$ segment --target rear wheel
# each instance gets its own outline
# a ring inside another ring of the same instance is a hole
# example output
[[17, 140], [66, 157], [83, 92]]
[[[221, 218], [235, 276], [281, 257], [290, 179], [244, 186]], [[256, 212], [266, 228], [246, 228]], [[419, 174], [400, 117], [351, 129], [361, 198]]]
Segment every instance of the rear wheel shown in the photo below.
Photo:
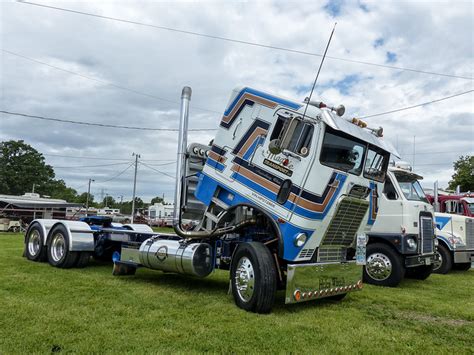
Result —
[[87, 266], [91, 257], [91, 253], [89, 252], [80, 252], [77, 262], [75, 266], [78, 268], [83, 268]]
[[461, 271], [466, 271], [470, 269], [471, 268], [471, 264], [470, 262], [468, 263], [462, 263], [454, 264], [454, 269]]
[[51, 238], [50, 238], [47, 250], [48, 250], [48, 262], [53, 266], [61, 268], [70, 268], [77, 264], [79, 257], [79, 253], [70, 251], [69, 241], [68, 240], [66, 228], [62, 225], [57, 225], [51, 232]]
[[452, 270], [453, 262], [453, 258], [450, 251], [449, 252], [448, 248], [441, 244], [439, 244], [437, 248], [438, 257], [434, 264], [434, 268], [432, 272], [440, 274], [445, 274]]
[[433, 271], [433, 265], [423, 265], [421, 266], [409, 268], [406, 271], [406, 277], [420, 280], [424, 280], [428, 278], [431, 274]]
[[398, 285], [402, 280], [405, 273], [405, 269], [401, 258], [396, 251], [386, 244], [377, 243], [367, 245], [366, 257], [367, 255], [366, 263], [363, 274], [364, 282], [375, 285], [394, 287]]
[[43, 231], [41, 227], [37, 224], [35, 224], [28, 230], [25, 242], [25, 255], [28, 260], [35, 261], [46, 261], [46, 253], [43, 242], [44, 238]]
[[231, 269], [231, 286], [234, 299], [237, 306], [248, 311], [259, 313], [269, 313], [273, 305], [275, 297], [277, 283], [276, 270], [274, 262], [271, 254], [267, 247], [260, 243], [256, 242], [241, 243], [237, 248], [232, 260]]

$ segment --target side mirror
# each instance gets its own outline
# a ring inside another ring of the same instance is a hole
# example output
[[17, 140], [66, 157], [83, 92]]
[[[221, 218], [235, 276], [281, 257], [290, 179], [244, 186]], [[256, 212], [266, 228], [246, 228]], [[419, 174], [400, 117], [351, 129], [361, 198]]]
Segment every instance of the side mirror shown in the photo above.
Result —
[[281, 147], [281, 142], [279, 139], [275, 139], [271, 141], [270, 140], [268, 148], [271, 154], [279, 154], [281, 153], [283, 149]]
[[345, 109], [344, 105], [340, 104], [342, 105], [337, 106], [339, 107], [333, 108], [333, 109], [339, 117], [342, 117], [343, 116], [345, 112]]

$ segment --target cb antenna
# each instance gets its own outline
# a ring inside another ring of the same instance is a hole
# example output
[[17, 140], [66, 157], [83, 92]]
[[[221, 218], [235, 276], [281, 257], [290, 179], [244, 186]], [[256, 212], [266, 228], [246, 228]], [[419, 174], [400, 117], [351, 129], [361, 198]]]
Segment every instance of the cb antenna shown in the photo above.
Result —
[[318, 79], [321, 69], [325, 59], [326, 55], [334, 33], [337, 22], [335, 22], [334, 26], [331, 33], [327, 44], [324, 53], [320, 64], [311, 90], [309, 98], [307, 100], [306, 105], [303, 116], [303, 121], [305, 118], [306, 112], [309, 104], [311, 100], [312, 95]]

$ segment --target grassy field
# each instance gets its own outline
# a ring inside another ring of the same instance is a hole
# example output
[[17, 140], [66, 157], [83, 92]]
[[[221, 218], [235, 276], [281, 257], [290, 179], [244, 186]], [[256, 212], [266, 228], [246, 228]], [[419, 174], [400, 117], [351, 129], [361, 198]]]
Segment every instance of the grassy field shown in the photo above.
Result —
[[426, 281], [407, 280], [397, 289], [365, 286], [362, 292], [353, 293], [341, 302], [323, 301], [288, 306], [284, 305], [283, 294], [279, 294], [273, 312], [268, 315], [257, 315], [238, 309], [228, 293], [228, 273], [218, 272], [203, 280], [148, 270], [139, 270], [135, 276], [113, 277], [111, 265], [94, 263], [86, 269], [64, 270], [50, 267], [47, 263], [34, 263], [22, 258], [22, 236], [18, 234], [0, 234], [0, 354], [19, 353], [125, 353], [187, 352], [286, 353], [435, 353], [472, 354], [474, 347], [474, 269], [467, 272], [454, 272], [445, 276], [433, 275]]

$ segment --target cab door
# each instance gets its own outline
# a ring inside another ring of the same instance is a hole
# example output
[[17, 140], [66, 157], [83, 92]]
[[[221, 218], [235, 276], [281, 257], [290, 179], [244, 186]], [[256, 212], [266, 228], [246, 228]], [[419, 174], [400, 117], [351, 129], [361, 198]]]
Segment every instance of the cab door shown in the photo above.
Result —
[[[286, 219], [290, 219], [294, 204], [305, 181], [309, 170], [310, 162], [313, 158], [315, 149], [311, 146], [317, 147], [313, 140], [317, 130], [314, 124], [306, 121], [304, 122], [298, 117], [287, 117], [276, 114], [276, 119], [270, 128], [267, 136], [257, 145], [255, 150], [250, 159], [252, 165], [256, 170], [258, 174], [265, 179], [260, 182], [265, 185], [267, 195], [275, 204], [275, 208], [281, 211], [281, 215]], [[271, 146], [277, 139], [284, 148], [283, 151], [277, 154], [272, 154], [271, 150]]]

